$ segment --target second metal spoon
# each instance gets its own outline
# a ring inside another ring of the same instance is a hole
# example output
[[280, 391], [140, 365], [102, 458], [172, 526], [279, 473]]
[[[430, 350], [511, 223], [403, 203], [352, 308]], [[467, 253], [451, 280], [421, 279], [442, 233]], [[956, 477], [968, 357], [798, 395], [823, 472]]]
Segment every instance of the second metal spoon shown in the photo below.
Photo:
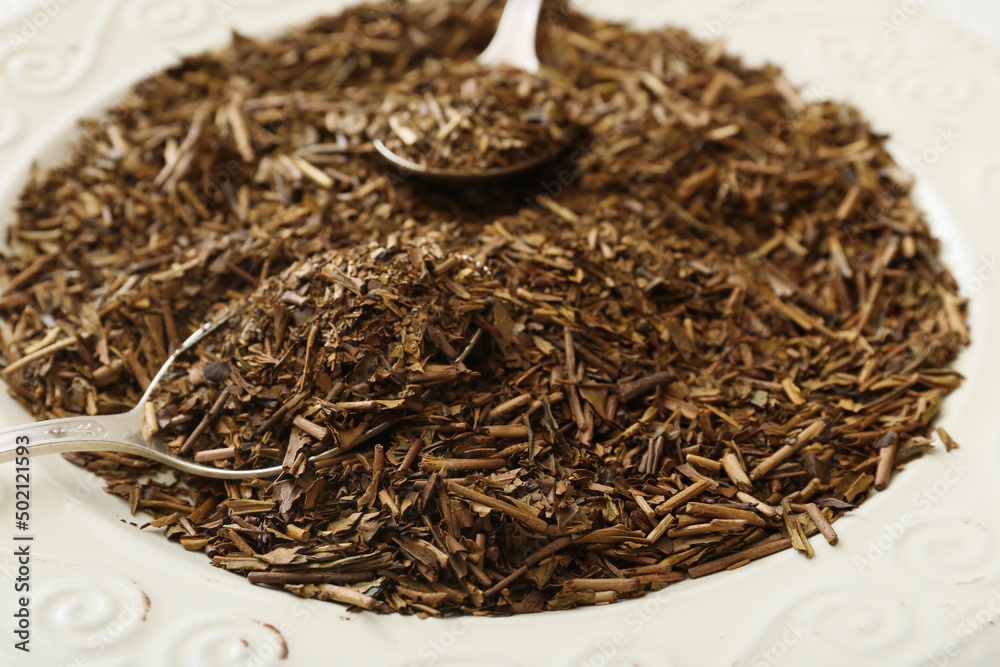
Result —
[[[540, 66], [535, 47], [537, 27], [542, 0], [508, 0], [491, 44], [477, 58], [478, 64], [489, 67], [510, 66], [535, 75], [539, 70]], [[531, 169], [550, 160], [563, 150], [564, 145], [554, 143], [550, 150], [541, 151], [530, 159], [519, 163], [472, 171], [424, 166], [398, 155], [385, 146], [381, 140], [377, 138], [371, 143], [384, 160], [403, 171], [427, 180], [449, 182], [462, 182], [501, 178]]]

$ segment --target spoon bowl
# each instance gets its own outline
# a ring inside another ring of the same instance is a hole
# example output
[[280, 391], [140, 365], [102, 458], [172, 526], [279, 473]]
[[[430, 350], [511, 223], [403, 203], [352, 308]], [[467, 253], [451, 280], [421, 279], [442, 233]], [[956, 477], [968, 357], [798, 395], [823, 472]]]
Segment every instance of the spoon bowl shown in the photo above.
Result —
[[[541, 69], [535, 46], [537, 26], [542, 0], [508, 0], [493, 39], [487, 48], [477, 57], [476, 62], [481, 66], [489, 68], [508, 67], [518, 69], [532, 75], [537, 75]], [[466, 169], [431, 166], [418, 163], [393, 151], [379, 138], [373, 138], [372, 143], [375, 150], [385, 162], [395, 167], [404, 175], [414, 175], [428, 181], [446, 183], [457, 183], [501, 179], [530, 170], [553, 159], [562, 152], [576, 134], [568, 130], [559, 141], [551, 140], [551, 145], [529, 157], [514, 163], [472, 170]]]
[[[152, 394], [178, 357], [223, 325], [230, 318], [227, 314], [199, 328], [169, 357], [153, 378], [143, 396], [131, 410], [119, 414], [72, 417], [42, 421], [0, 429], [0, 464], [26, 456], [85, 451], [117, 452], [149, 459], [169, 466], [183, 472], [210, 478], [233, 480], [252, 478], [270, 478], [279, 475], [284, 469], [281, 465], [255, 469], [226, 469], [200, 463], [177, 455], [167, 445], [163, 437], [157, 434], [147, 435], [143, 428], [143, 419]], [[352, 443], [351, 447], [362, 444], [391, 427], [391, 422], [384, 422], [369, 429]], [[336, 447], [310, 457], [311, 461], [340, 452]]]
[[554, 145], [550, 150], [540, 153], [531, 159], [513, 164], [470, 171], [425, 166], [412, 161], [393, 152], [379, 139], [375, 138], [372, 142], [374, 148], [386, 162], [397, 168], [402, 175], [414, 174], [426, 181], [437, 183], [465, 183], [474, 181], [497, 180], [519, 174], [537, 167], [551, 160], [564, 150], [565, 145]]

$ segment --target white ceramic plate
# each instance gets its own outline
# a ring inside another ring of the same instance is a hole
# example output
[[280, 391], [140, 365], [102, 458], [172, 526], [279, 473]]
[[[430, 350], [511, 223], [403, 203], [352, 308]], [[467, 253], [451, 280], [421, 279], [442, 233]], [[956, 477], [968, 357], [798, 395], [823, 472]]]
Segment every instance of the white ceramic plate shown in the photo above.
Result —
[[[125, 503], [102, 492], [97, 479], [57, 457], [33, 461], [32, 654], [15, 651], [11, 615], [15, 604], [13, 468], [0, 468], [0, 664], [127, 667], [132, 665], [225, 666], [305, 665], [555, 667], [742, 665], [993, 665], [1000, 646], [994, 623], [1000, 613], [1000, 517], [993, 507], [1000, 470], [1000, 415], [994, 396], [1000, 353], [993, 343], [1000, 333], [1000, 229], [993, 218], [1000, 203], [1000, 51], [988, 38], [1000, 36], [995, 5], [985, 0], [962, 0], [961, 28], [921, 0], [586, 0], [581, 9], [651, 27], [676, 22], [707, 36], [720, 36], [751, 61], [774, 60], [810, 93], [848, 99], [862, 107], [881, 131], [892, 131], [899, 152], [919, 175], [937, 234], [946, 240], [946, 257], [970, 297], [974, 344], [959, 361], [969, 381], [948, 400], [942, 422], [963, 448], [915, 462], [890, 487], [836, 525], [842, 542], [834, 549], [818, 540], [813, 561], [788, 551], [732, 572], [680, 584], [641, 600], [602, 607], [513, 618], [432, 620], [347, 613], [340, 607], [249, 585], [243, 578], [210, 567], [203, 554], [186, 552], [154, 533], [133, 528]], [[342, 6], [342, 0], [0, 0], [0, 225], [9, 222], [11, 208], [31, 161], [56, 159], [78, 116], [96, 112], [138, 79], [185, 54], [224, 44], [232, 27], [261, 36]], [[2, 422], [15, 424], [27, 415], [7, 397], [0, 399]]]

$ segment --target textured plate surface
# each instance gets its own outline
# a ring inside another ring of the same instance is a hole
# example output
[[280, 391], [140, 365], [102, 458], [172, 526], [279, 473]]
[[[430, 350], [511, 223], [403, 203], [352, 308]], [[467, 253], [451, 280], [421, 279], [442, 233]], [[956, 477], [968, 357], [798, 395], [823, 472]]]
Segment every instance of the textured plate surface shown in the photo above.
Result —
[[[241, 578], [210, 567], [205, 558], [130, 525], [126, 503], [103, 492], [97, 479], [57, 457], [33, 461], [32, 648], [30, 658], [14, 650], [9, 619], [14, 603], [13, 468], [0, 465], [0, 619], [0, 663], [102, 667], [311, 665], [536, 667], [675, 667], [705, 665], [993, 665], [1000, 648], [1000, 515], [993, 507], [1000, 466], [1000, 418], [993, 392], [1000, 361], [1000, 251], [1000, 132], [996, 120], [1000, 96], [1000, 13], [992, 0], [949, 1], [943, 13], [926, 0], [585, 0], [580, 9], [650, 27], [678, 22], [704, 37], [720, 37], [751, 62], [776, 61], [811, 95], [847, 99], [862, 107], [880, 131], [891, 132], [902, 163], [919, 178], [936, 233], [945, 240], [947, 260], [970, 299], [974, 344], [959, 361], [968, 382], [948, 400], [941, 421], [963, 448], [915, 462], [887, 489], [837, 524], [842, 543], [834, 549], [817, 539], [813, 562], [788, 551], [730, 573], [675, 586], [645, 599], [603, 607], [515, 618], [428, 620], [346, 613], [343, 608], [249, 585]], [[185, 54], [223, 45], [232, 27], [261, 36], [344, 5], [343, 0], [0, 0], [0, 226], [9, 223], [12, 204], [32, 161], [50, 162], [64, 153], [75, 119], [111, 103], [133, 82]], [[0, 423], [25, 421], [25, 412], [4, 395], [0, 400]]]

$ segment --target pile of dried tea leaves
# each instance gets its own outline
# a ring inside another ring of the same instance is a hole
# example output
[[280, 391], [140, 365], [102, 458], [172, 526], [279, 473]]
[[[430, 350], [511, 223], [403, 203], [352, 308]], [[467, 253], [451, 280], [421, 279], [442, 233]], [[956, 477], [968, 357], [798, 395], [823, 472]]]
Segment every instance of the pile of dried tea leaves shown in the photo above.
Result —
[[501, 8], [479, 1], [379, 4], [347, 10], [266, 43], [238, 35], [227, 50], [193, 58], [137, 86], [102, 122], [88, 122], [67, 163], [32, 173], [9, 232], [10, 252], [0, 263], [0, 346], [11, 391], [39, 418], [121, 411], [133, 406], [166, 356], [195, 328], [225, 309], [235, 315], [182, 360], [156, 397], [156, 428], [183, 454], [222, 467], [286, 466], [281, 478], [237, 483], [182, 476], [171, 483], [149, 480], [157, 464], [112, 452], [70, 455], [186, 549], [204, 551], [215, 565], [300, 595], [386, 612], [429, 614], [510, 614], [609, 602], [740, 565], [790, 547], [811, 555], [810, 534], [838, 540], [831, 523], [889, 482], [894, 469], [930, 448], [934, 416], [961, 378], [949, 365], [968, 341], [964, 304], [901, 172], [858, 112], [833, 102], [806, 103], [774, 67], [752, 68], [677, 29], [642, 33], [549, 4], [539, 31], [539, 58], [573, 85], [579, 136], [559, 159], [519, 178], [461, 188], [440, 188], [386, 169], [373, 149], [367, 129], [384, 120], [383, 98], [415, 69], [471, 60], [491, 39]]
[[475, 61], [457, 62], [429, 59], [388, 92], [367, 131], [369, 138], [381, 140], [390, 151], [421, 167], [456, 170], [481, 170], [531, 163], [557, 151], [574, 132], [573, 120], [578, 113], [571, 91], [551, 78], [543, 78], [511, 67], [483, 67]]

